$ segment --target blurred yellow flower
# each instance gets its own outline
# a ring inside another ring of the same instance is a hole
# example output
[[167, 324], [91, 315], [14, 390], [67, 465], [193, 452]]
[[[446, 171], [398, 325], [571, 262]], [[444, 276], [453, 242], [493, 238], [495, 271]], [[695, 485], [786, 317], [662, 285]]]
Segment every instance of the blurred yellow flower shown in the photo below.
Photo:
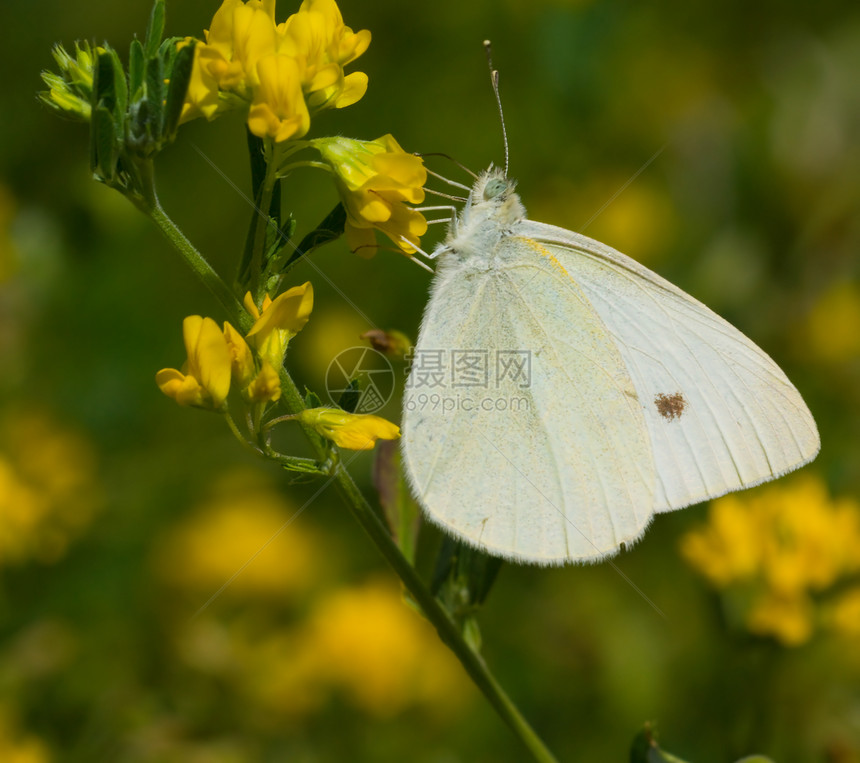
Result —
[[188, 359], [182, 370], [162, 369], [156, 375], [156, 382], [164, 394], [174, 399], [178, 404], [213, 410], [221, 409], [229, 392], [233, 360], [223, 332], [212, 319], [195, 316], [187, 316], [183, 322], [183, 333]]
[[860, 357], [860, 283], [853, 281], [843, 281], [833, 285], [817, 299], [808, 316], [806, 326], [807, 341], [803, 344], [822, 361], [835, 363], [853, 360]]
[[267, 294], [259, 310], [254, 302], [250, 292], [246, 293], [243, 305], [256, 321], [247, 335], [248, 342], [255, 348], [262, 359], [267, 360], [274, 370], [282, 366], [289, 341], [306, 325], [313, 308], [313, 287], [309, 281], [300, 286], [293, 287], [272, 300]]
[[398, 587], [386, 581], [371, 581], [361, 586], [334, 592], [318, 605], [307, 627], [307, 647], [316, 654], [318, 664], [329, 682], [344, 689], [357, 705], [377, 716], [391, 716], [412, 704], [436, 705], [440, 710], [451, 710], [463, 701], [467, 683], [460, 667], [445, 649], [432, 628], [404, 603]]
[[12, 232], [12, 227], [16, 212], [16, 203], [14, 197], [5, 185], [0, 184], [0, 284], [9, 279], [17, 269], [19, 262], [19, 256]]
[[403, 251], [410, 254], [415, 252], [420, 238], [427, 230], [427, 221], [421, 213], [407, 204], [423, 203], [426, 172], [421, 158], [405, 152], [391, 135], [385, 135], [373, 141], [362, 141], [339, 137], [317, 139], [311, 142], [319, 151], [323, 159], [333, 170], [338, 190], [347, 213], [346, 236], [351, 250], [365, 256], [373, 256], [376, 246], [373, 228], [379, 229]]
[[855, 639], [860, 638], [860, 587], [855, 587], [840, 595], [835, 602], [830, 613], [830, 625], [838, 633]]
[[289, 595], [301, 593], [313, 584], [318, 575], [321, 550], [315, 537], [305, 528], [295, 523], [284, 529], [295, 509], [263, 476], [252, 470], [234, 470], [212, 485], [211, 496], [194, 509], [192, 513], [169, 530], [158, 551], [155, 563], [161, 578], [170, 584], [206, 595], [214, 592], [241, 570], [221, 596], [243, 600], [252, 595], [280, 600]]
[[426, 622], [404, 603], [399, 588], [389, 581], [373, 580], [362, 585], [327, 591], [307, 614], [287, 627], [259, 629], [259, 618], [238, 618], [226, 625], [204, 617], [189, 625], [179, 643], [184, 661], [201, 672], [211, 674], [228, 683], [244, 705], [252, 709], [257, 725], [282, 728], [284, 720], [301, 720], [318, 711], [333, 694], [340, 694], [370, 715], [387, 719], [414, 706], [440, 716], [454, 714], [475, 696], [461, 667]]
[[779, 596], [768, 593], [761, 596], [755, 600], [747, 616], [747, 626], [752, 633], [764, 636], [772, 636], [786, 646], [798, 646], [808, 641], [812, 634], [815, 612], [811, 599], [805, 595]]
[[338, 446], [353, 450], [371, 450], [378, 439], [391, 440], [399, 438], [400, 431], [398, 426], [380, 417], [369, 414], [354, 414], [331, 408], [315, 408], [301, 411], [297, 416], [299, 420], [315, 429], [324, 437], [331, 440]]
[[14, 713], [8, 706], [0, 704], [0, 759], [5, 763], [48, 763], [54, 759], [45, 743], [35, 736], [20, 731], [15, 720]]
[[8, 417], [0, 428], [0, 560], [0, 566], [22, 563], [31, 559], [48, 563], [55, 562], [64, 555], [70, 543], [87, 528], [101, 502], [101, 491], [97, 480], [95, 452], [89, 442], [80, 435], [67, 429], [47, 415], [32, 413]]
[[796, 645], [809, 639], [813, 629], [815, 610], [811, 595], [828, 589], [840, 581], [860, 571], [860, 505], [852, 499], [832, 499], [819, 476], [807, 473], [801, 476], [739, 495], [727, 496], [711, 503], [708, 525], [685, 534], [681, 541], [681, 555], [718, 589], [747, 586], [754, 594], [751, 607], [747, 615], [747, 627], [756, 633], [772, 635], [786, 645]]

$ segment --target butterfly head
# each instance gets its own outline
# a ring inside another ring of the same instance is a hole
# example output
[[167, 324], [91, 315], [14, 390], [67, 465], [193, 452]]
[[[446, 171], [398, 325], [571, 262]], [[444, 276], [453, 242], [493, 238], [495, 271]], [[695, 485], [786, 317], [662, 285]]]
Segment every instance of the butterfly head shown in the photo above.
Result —
[[491, 220], [505, 226], [513, 223], [525, 217], [525, 211], [515, 190], [515, 182], [507, 177], [502, 169], [491, 167], [479, 176], [472, 189], [463, 216], [477, 220]]

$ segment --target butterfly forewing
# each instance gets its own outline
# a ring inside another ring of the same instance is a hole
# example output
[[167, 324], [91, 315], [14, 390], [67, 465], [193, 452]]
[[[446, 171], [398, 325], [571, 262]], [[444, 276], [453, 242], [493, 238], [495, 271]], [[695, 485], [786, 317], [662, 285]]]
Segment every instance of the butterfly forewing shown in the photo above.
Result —
[[[406, 396], [403, 434], [404, 462], [417, 496], [431, 518], [472, 543], [491, 552], [526, 561], [549, 563], [601, 557], [639, 536], [650, 518], [655, 481], [646, 426], [631, 379], [614, 341], [580, 289], [548, 251], [517, 238], [504, 238], [496, 250], [492, 268], [442, 269], [423, 322]], [[420, 366], [428, 358], [445, 358], [444, 381], [430, 388]], [[457, 358], [469, 358], [486, 372], [462, 378]]]

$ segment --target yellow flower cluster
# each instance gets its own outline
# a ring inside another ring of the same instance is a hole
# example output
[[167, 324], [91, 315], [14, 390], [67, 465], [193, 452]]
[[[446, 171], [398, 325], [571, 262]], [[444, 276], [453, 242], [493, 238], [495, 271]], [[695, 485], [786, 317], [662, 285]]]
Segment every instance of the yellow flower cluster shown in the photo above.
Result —
[[[816, 596], [860, 572], [860, 505], [852, 499], [832, 499], [821, 479], [811, 473], [740, 495], [725, 496], [711, 504], [708, 524], [682, 537], [681, 552], [687, 562], [707, 578], [715, 588], [725, 590], [741, 588], [750, 593], [751, 605], [745, 615], [746, 627], [752, 632], [773, 637], [786, 645], [798, 645], [807, 641], [813, 633], [820, 608], [816, 604]], [[852, 606], [860, 612], [860, 598]], [[845, 606], [850, 608], [853, 598]]]
[[426, 233], [428, 225], [423, 215], [407, 204], [421, 204], [425, 197], [423, 188], [427, 175], [421, 158], [405, 152], [389, 133], [373, 141], [363, 141], [340, 137], [315, 139], [312, 143], [333, 171], [341, 198], [347, 213], [346, 233], [347, 241], [352, 251], [368, 257], [375, 253], [376, 245], [373, 229], [378, 229], [390, 238], [400, 249], [409, 254], [416, 252], [420, 237]]
[[362, 55], [370, 43], [370, 31], [354, 32], [344, 24], [340, 11], [334, 0], [304, 0], [298, 11], [279, 25], [275, 19], [275, 0], [225, 0], [213, 18], [205, 40], [197, 45], [193, 70], [181, 122], [201, 116], [212, 119], [218, 110], [246, 103], [250, 105], [247, 127], [257, 136], [278, 142], [300, 138], [308, 132], [312, 114], [328, 108], [342, 108], [358, 101], [367, 89], [367, 77], [363, 72], [344, 73], [344, 67]]
[[[279, 400], [281, 392], [278, 370], [282, 365], [289, 341], [308, 321], [313, 305], [313, 286], [309, 282], [292, 288], [272, 300], [267, 295], [261, 307], [257, 308], [249, 292], [245, 299], [245, 307], [256, 321], [245, 339], [230, 323], [225, 322], [222, 331], [212, 319], [199, 316], [188, 316], [183, 323], [183, 334], [188, 359], [182, 369], [161, 369], [156, 376], [156, 382], [162, 391], [181, 405], [219, 411], [223, 409], [232, 384], [237, 383], [246, 401], [256, 403]], [[249, 344], [256, 350], [256, 361]]]
[[63, 557], [70, 543], [88, 527], [102, 499], [96, 473], [96, 458], [90, 443], [80, 435], [61, 426], [49, 416], [43, 414], [13, 415], [0, 428], [0, 561], [0, 567], [35, 560], [46, 563], [52, 563]]

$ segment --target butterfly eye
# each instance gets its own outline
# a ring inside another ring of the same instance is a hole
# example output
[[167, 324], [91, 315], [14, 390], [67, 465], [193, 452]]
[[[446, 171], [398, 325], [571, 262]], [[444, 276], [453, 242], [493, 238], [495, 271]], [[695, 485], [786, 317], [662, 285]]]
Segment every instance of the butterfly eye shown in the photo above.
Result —
[[484, 200], [491, 200], [501, 195], [508, 188], [508, 184], [504, 179], [498, 178], [492, 178], [485, 185], [483, 193]]

